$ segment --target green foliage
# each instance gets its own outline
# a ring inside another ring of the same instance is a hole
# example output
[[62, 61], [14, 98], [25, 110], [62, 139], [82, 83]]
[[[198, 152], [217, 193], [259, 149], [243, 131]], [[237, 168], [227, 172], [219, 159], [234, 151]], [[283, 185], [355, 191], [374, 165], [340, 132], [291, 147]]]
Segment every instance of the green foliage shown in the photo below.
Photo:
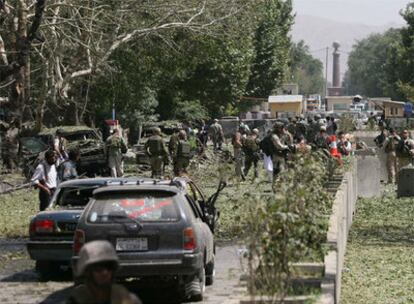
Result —
[[31, 189], [29, 190], [21, 190], [13, 193], [2, 195], [0, 197], [0, 205], [2, 206], [0, 210], [0, 236], [10, 238], [28, 237], [29, 225], [30, 219], [37, 213], [39, 205], [37, 191]]
[[412, 269], [413, 262], [412, 251], [412, 236], [414, 232], [413, 218], [414, 214], [414, 198], [408, 198], [396, 199], [395, 186], [387, 186], [377, 198], [360, 199], [357, 203], [357, 211], [349, 236], [342, 279], [341, 303], [349, 304], [358, 303], [414, 303], [414, 298], [411, 290], [414, 277]]
[[251, 200], [255, 201], [254, 208], [250, 211], [251, 216], [248, 229], [251, 233], [249, 240], [250, 260], [251, 291], [258, 294], [285, 296], [290, 289], [291, 263], [309, 259], [315, 255], [322, 259], [326, 237], [329, 216], [333, 199], [329, 195], [323, 185], [327, 180], [329, 168], [329, 162], [323, 162], [319, 153], [295, 159], [294, 166], [279, 177], [274, 186], [274, 193], [265, 195], [256, 192], [251, 194]]
[[247, 86], [247, 95], [257, 97], [266, 97], [270, 94], [272, 90], [280, 86], [285, 78], [289, 56], [290, 39], [288, 34], [293, 23], [292, 6], [291, 0], [265, 0], [262, 8], [264, 13], [260, 16], [260, 21], [255, 33], [254, 46], [254, 59], [251, 68], [251, 72]]
[[393, 88], [389, 73], [391, 69], [395, 69], [395, 66], [391, 63], [389, 58], [393, 54], [395, 46], [399, 42], [401, 38], [399, 30], [392, 29], [382, 34], [374, 34], [358, 42], [353, 48], [348, 60], [348, 65], [349, 69], [345, 78], [344, 84], [348, 94], [360, 94], [373, 97], [379, 97], [384, 96], [397, 97], [397, 93]]
[[200, 101], [196, 100], [192, 100], [194, 101], [177, 101], [174, 106], [174, 109], [172, 114], [174, 119], [177, 119], [183, 121], [193, 122], [208, 118], [208, 113], [206, 109], [206, 108], [201, 105]]
[[323, 63], [319, 60], [313, 57], [310, 53], [308, 47], [303, 40], [292, 44], [290, 57], [290, 72], [292, 81], [299, 85], [299, 90], [300, 94], [306, 95], [315, 94], [322, 94], [324, 86]]

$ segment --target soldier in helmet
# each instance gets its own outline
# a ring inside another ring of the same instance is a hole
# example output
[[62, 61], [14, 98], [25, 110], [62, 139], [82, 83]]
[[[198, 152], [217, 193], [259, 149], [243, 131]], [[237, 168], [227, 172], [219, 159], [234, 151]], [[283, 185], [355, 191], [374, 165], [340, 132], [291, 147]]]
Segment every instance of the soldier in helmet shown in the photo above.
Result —
[[243, 150], [245, 155], [245, 159], [244, 176], [247, 176], [250, 169], [253, 164], [254, 170], [254, 177], [257, 178], [258, 176], [258, 162], [260, 158], [259, 151], [260, 153], [260, 147], [259, 130], [255, 128], [252, 131], [243, 142]]
[[161, 132], [160, 128], [153, 128], [153, 135], [148, 140], [145, 145], [145, 150], [147, 154], [150, 158], [151, 167], [152, 171], [152, 178], [161, 178], [163, 175], [163, 169], [165, 164], [166, 166], [169, 162], [168, 151], [165, 145], [164, 141], [161, 136]]
[[211, 125], [209, 129], [210, 137], [212, 139], [213, 143], [214, 150], [221, 150], [224, 139], [224, 135], [222, 126], [219, 123], [217, 119], [215, 119], [213, 124]]
[[75, 275], [78, 278], [84, 278], [84, 283], [74, 288], [66, 304], [88, 304], [111, 303], [134, 304], [142, 304], [137, 296], [129, 292], [125, 287], [114, 283], [114, 276], [118, 266], [118, 258], [112, 245], [107, 241], [99, 240], [86, 243], [79, 252], [79, 259], [76, 266]]
[[115, 128], [112, 135], [107, 138], [105, 143], [106, 153], [108, 161], [108, 166], [110, 170], [111, 177], [123, 177], [123, 166], [122, 153], [126, 153], [127, 147], [124, 139], [120, 136], [118, 128]]
[[328, 136], [326, 132], [326, 126], [323, 125], [319, 127], [319, 132], [315, 137], [314, 144], [317, 149], [329, 149], [329, 141]]
[[273, 133], [271, 138], [273, 146], [272, 163], [273, 161], [273, 173], [274, 177], [275, 177], [286, 169], [286, 153], [290, 151], [289, 146], [284, 143], [282, 138], [284, 137], [286, 132], [287, 132], [286, 128], [284, 124], [280, 122], [275, 124], [273, 129]]
[[187, 168], [189, 164], [191, 155], [191, 146], [188, 140], [187, 139], [187, 135], [185, 131], [181, 130], [178, 135], [178, 142], [175, 151], [173, 152], [174, 168], [174, 173], [176, 176], [180, 176], [187, 173]]
[[243, 146], [244, 138], [243, 140], [242, 130], [239, 129], [239, 130], [235, 132], [232, 139], [232, 143], [233, 147], [235, 164], [235, 169], [236, 177], [241, 180], [245, 181], [245, 178], [243, 170], [243, 157], [244, 159], [243, 150]]

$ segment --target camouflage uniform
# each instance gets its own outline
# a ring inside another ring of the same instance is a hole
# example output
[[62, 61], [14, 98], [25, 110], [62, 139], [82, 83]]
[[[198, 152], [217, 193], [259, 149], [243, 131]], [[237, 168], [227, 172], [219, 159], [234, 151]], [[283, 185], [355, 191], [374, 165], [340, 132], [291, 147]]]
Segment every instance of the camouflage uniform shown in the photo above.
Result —
[[253, 164], [254, 170], [254, 175], [256, 179], [258, 176], [258, 162], [260, 158], [259, 151], [260, 153], [260, 146], [259, 148], [260, 141], [257, 136], [258, 135], [252, 134], [247, 137], [243, 143], [243, 150], [245, 154], [245, 162], [244, 175], [247, 176], [250, 169]]
[[398, 166], [398, 161], [396, 147], [398, 143], [400, 140], [399, 136], [395, 135], [391, 135], [393, 136], [388, 136], [382, 144], [383, 144], [386, 155], [387, 156], [386, 161], [388, 177], [388, 183], [395, 183], [396, 173]]
[[[107, 303], [116, 304], [140, 304], [141, 302], [137, 297], [129, 292], [124, 286], [116, 284], [111, 284], [111, 300]], [[66, 303], [69, 304], [100, 304], [91, 292], [87, 285], [83, 284], [76, 287], [72, 292], [70, 297]]]
[[177, 146], [176, 151], [174, 154], [174, 173], [177, 177], [178, 176], [182, 175], [183, 173], [187, 173], [187, 168], [190, 162], [191, 147], [189, 141], [186, 139], [180, 139]]
[[150, 158], [150, 162], [152, 171], [152, 178], [159, 178], [163, 176], [163, 169], [165, 164], [166, 166], [169, 162], [168, 156], [168, 152], [163, 139], [159, 134], [155, 134], [149, 138], [145, 145], [145, 150], [147, 154]]
[[210, 126], [209, 130], [210, 136], [213, 142], [214, 151], [218, 149], [221, 150], [222, 145], [224, 138], [223, 130], [221, 125], [216, 120], [214, 124]]
[[126, 148], [126, 145], [122, 137], [117, 134], [113, 134], [106, 139], [105, 145], [107, 156], [108, 162], [108, 166], [110, 169], [111, 177], [123, 177], [122, 150]]
[[242, 169], [243, 167], [243, 149], [242, 151], [243, 145], [243, 141], [241, 132], [236, 132], [234, 135], [232, 142], [234, 152], [235, 166], [235, 172], [237, 177], [243, 179], [241, 180], [245, 180], [245, 177]]

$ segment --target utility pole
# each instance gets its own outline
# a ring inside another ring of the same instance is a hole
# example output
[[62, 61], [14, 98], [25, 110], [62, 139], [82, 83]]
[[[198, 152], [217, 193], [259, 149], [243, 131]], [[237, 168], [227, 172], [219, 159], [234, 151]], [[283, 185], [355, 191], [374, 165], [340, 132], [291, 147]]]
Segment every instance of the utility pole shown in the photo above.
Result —
[[329, 47], [326, 47], [326, 54], [325, 69], [326, 67], [325, 72], [325, 98], [328, 94], [328, 68], [329, 52]]
[[328, 87], [328, 69], [329, 51], [329, 47], [326, 47], [326, 53], [325, 70], [325, 88], [324, 92], [325, 96], [324, 97], [323, 104], [325, 108], [326, 111], [327, 109], [327, 105]]

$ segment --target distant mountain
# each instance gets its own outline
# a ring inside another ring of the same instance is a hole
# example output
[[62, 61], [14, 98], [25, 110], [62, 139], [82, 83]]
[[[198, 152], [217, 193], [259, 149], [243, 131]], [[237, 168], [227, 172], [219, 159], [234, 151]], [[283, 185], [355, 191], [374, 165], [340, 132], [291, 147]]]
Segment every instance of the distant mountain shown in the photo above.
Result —
[[305, 15], [297, 15], [292, 32], [292, 37], [295, 42], [302, 40], [309, 46], [313, 56], [319, 59], [325, 64], [326, 58], [326, 47], [329, 46], [328, 80], [331, 81], [332, 75], [331, 69], [332, 67], [332, 43], [335, 41], [339, 41], [341, 45], [340, 50], [342, 52], [341, 59], [341, 74], [343, 75], [347, 68], [347, 63], [348, 55], [356, 41], [363, 39], [373, 33], [381, 33], [392, 27], [399, 27], [393, 24], [381, 26], [373, 26], [369, 25], [348, 23]]

